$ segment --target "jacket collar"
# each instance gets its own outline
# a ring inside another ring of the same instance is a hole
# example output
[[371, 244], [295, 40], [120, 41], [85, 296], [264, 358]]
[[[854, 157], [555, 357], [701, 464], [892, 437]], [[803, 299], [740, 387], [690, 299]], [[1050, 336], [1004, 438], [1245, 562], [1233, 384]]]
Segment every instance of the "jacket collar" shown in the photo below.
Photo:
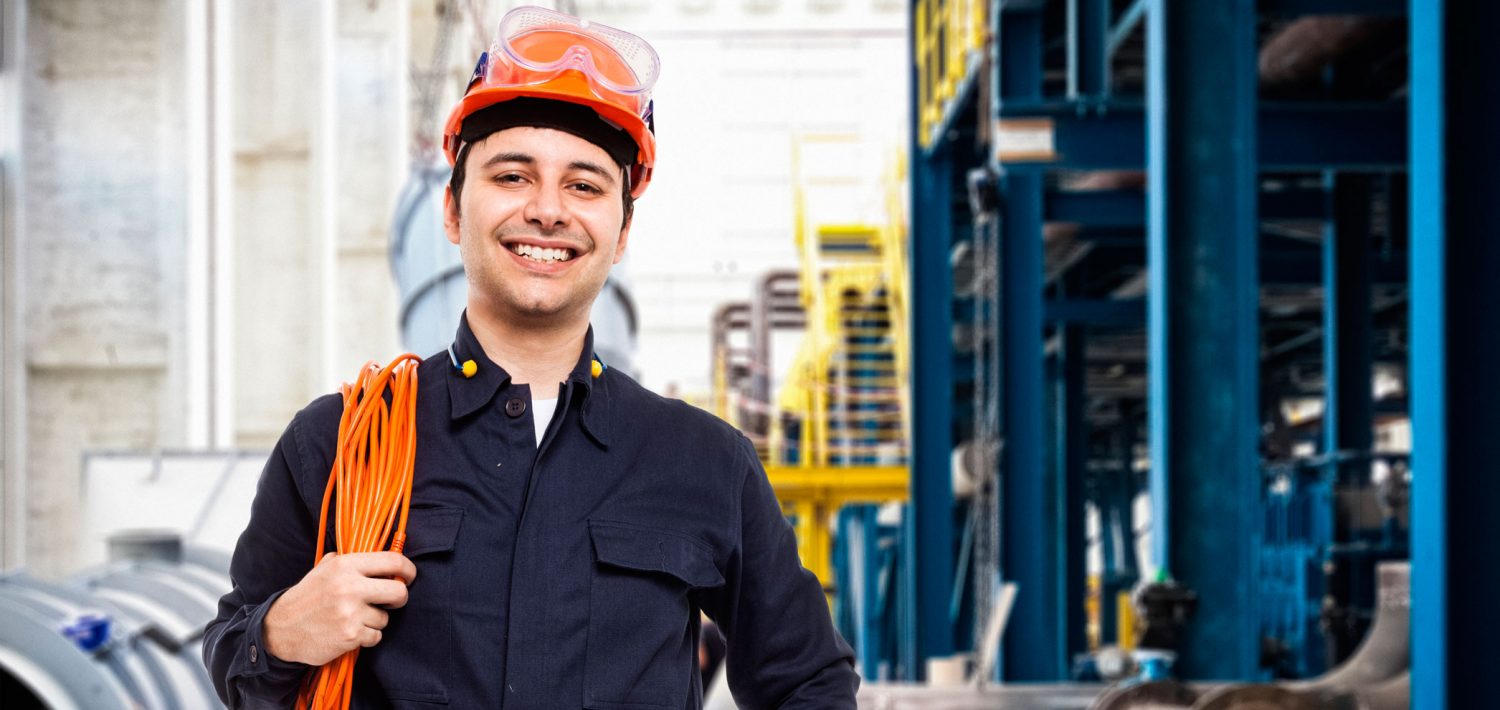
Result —
[[[459, 365], [468, 360], [474, 360], [478, 367], [473, 378], [466, 378], [451, 362], [446, 366], [451, 418], [456, 420], [470, 415], [488, 405], [512, 377], [503, 368], [489, 359], [470, 327], [466, 312], [461, 317], [452, 352]], [[592, 377], [592, 364], [594, 360], [593, 331], [590, 326], [577, 362], [562, 386], [559, 396], [581, 401], [580, 419], [586, 432], [602, 447], [608, 448], [608, 397], [610, 373], [606, 370], [599, 378]], [[445, 352], [439, 356], [447, 358], [449, 353]]]

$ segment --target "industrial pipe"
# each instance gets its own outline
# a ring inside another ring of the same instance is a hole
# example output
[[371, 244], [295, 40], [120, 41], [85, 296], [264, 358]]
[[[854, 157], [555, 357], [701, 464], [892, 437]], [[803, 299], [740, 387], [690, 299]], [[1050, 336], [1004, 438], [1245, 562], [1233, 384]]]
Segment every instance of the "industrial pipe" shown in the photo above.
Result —
[[1394, 678], [1410, 668], [1410, 563], [1405, 561], [1379, 563], [1377, 567], [1377, 607], [1375, 620], [1365, 638], [1353, 655], [1342, 664], [1319, 677], [1305, 681], [1288, 683], [1287, 687], [1302, 692], [1337, 693], [1365, 688]]
[[762, 406], [750, 419], [755, 433], [764, 435], [770, 431], [770, 419], [772, 354], [771, 335], [773, 328], [773, 318], [776, 314], [791, 311], [802, 312], [800, 293], [800, 274], [793, 270], [775, 270], [765, 274], [759, 279], [751, 305], [751, 400]]
[[148, 708], [170, 710], [219, 706], [218, 701], [200, 656], [203, 627], [213, 618], [218, 597], [229, 590], [228, 556], [184, 547], [174, 535], [152, 534], [112, 538], [110, 563], [63, 584], [45, 582], [20, 573], [0, 577], [0, 695], [8, 707], [92, 708]]

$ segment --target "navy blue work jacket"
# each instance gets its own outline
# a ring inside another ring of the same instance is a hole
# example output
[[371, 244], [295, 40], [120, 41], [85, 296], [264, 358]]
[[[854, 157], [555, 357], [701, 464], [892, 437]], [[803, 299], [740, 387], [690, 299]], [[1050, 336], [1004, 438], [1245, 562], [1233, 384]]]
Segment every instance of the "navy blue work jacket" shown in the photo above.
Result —
[[[717, 622], [727, 638], [728, 674], [737, 704], [753, 708], [853, 708], [857, 681], [850, 649], [833, 628], [821, 585], [800, 563], [793, 534], [749, 441], [728, 424], [687, 404], [655, 395], [615, 369], [591, 377], [592, 330], [577, 365], [559, 391], [557, 410], [538, 448], [528, 391], [488, 359], [464, 319], [453, 347], [459, 362], [472, 358], [480, 367], [472, 379], [456, 371], [445, 351], [419, 365], [416, 463], [406, 551], [419, 570], [404, 608], [392, 611], [381, 642], [358, 656], [353, 705], [359, 708], [593, 708], [619, 710], [701, 707], [702, 689], [696, 665], [701, 609]], [[221, 698], [232, 708], [291, 707], [306, 666], [273, 658], [261, 643], [263, 617], [281, 592], [311, 569], [321, 502], [333, 460], [342, 399], [328, 394], [295, 415], [262, 472], [249, 523], [233, 552], [230, 590], [206, 631], [203, 656]]]

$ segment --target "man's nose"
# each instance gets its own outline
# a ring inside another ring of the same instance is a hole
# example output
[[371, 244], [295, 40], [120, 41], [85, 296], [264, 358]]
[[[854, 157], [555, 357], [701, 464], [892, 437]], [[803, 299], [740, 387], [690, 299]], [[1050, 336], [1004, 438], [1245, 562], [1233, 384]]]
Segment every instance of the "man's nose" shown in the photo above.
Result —
[[565, 226], [567, 222], [567, 212], [563, 201], [561, 188], [553, 186], [539, 186], [532, 193], [523, 216], [530, 223], [545, 231], [550, 231]]

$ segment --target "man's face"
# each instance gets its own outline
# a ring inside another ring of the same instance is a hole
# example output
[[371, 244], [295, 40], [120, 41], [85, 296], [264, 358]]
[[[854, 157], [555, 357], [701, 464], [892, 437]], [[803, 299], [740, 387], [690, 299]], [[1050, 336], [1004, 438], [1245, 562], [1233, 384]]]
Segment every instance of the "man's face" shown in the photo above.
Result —
[[601, 147], [569, 133], [548, 128], [518, 127], [496, 132], [475, 143], [469, 150], [459, 205], [448, 192], [445, 227], [449, 241], [459, 245], [468, 280], [471, 301], [477, 299], [498, 317], [539, 325], [560, 324], [579, 318], [587, 320], [589, 309], [604, 284], [612, 265], [622, 259], [628, 236], [628, 224], [624, 223], [622, 170]]

